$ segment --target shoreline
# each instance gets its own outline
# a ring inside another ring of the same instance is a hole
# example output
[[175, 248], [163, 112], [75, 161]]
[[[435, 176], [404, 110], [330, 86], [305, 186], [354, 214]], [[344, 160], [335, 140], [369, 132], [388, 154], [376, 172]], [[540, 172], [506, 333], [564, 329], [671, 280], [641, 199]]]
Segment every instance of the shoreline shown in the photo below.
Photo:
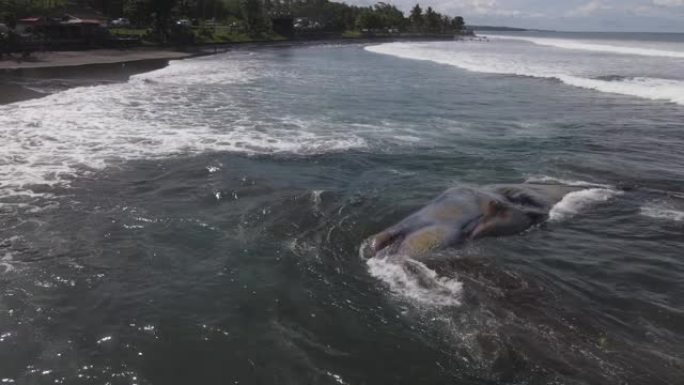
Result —
[[179, 60], [228, 52], [232, 50], [244, 50], [299, 47], [316, 45], [365, 44], [407, 41], [435, 41], [458, 40], [458, 37], [420, 36], [412, 37], [381, 37], [283, 40], [279, 41], [265, 41], [200, 45], [178, 49], [158, 47], [123, 49], [103, 49], [76, 51], [55, 51], [44, 53], [43, 61], [29, 61], [18, 63], [6, 60], [0, 61], [0, 106], [42, 97], [72, 88], [127, 81], [131, 76], [167, 67], [171, 60]]
[[175, 60], [224, 52], [234, 49], [246, 49], [291, 47], [322, 44], [362, 44], [401, 41], [434, 41], [457, 40], [458, 36], [400, 36], [348, 38], [301, 39], [283, 40], [272, 40], [208, 44], [203, 44], [184, 47], [139, 47], [123, 49], [99, 49], [68, 51], [57, 51], [35, 52], [28, 60], [14, 59], [0, 59], [0, 73], [20, 70], [83, 66], [102, 64], [130, 63], [135, 61], [158, 60]]
[[166, 67], [171, 59], [161, 59], [151, 58], [119, 62], [84, 64], [64, 66], [47, 66], [0, 70], [0, 105], [4, 105], [47, 96], [59, 92], [78, 87], [125, 82], [133, 75], [152, 71]]
[[127, 63], [138, 61], [153, 60], [175, 60], [193, 56], [193, 52], [187, 52], [178, 50], [157, 48], [151, 49], [101, 49], [78, 51], [57, 51], [39, 52], [35, 53], [27, 60], [10, 60], [6, 59], [0, 61], [0, 71], [14, 71], [18, 70], [83, 66], [89, 65]]

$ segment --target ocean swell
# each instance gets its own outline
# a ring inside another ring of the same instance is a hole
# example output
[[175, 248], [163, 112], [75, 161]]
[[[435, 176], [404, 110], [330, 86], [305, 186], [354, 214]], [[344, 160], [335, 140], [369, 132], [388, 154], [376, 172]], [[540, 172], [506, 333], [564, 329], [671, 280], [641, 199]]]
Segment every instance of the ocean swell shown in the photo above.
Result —
[[518, 58], [510, 58], [489, 54], [475, 54], [470, 51], [446, 49], [439, 45], [420, 43], [388, 43], [379, 45], [365, 47], [366, 51], [408, 59], [430, 61], [453, 66], [474, 72], [530, 77], [557, 80], [567, 85], [607, 93], [618, 94], [646, 99], [671, 102], [684, 106], [684, 81], [680, 80], [649, 77], [628, 77], [613, 75], [590, 77], [569, 73], [567, 68], [557, 65], [546, 65], [534, 62], [535, 58], [530, 58], [529, 61]]
[[564, 196], [562, 200], [552, 207], [549, 213], [549, 220], [554, 221], [559, 221], [573, 216], [588, 207], [599, 202], [604, 202], [619, 194], [619, 191], [603, 188], [590, 188], [569, 193]]
[[571, 50], [577, 50], [624, 55], [631, 55], [657, 57], [678, 58], [684, 58], [684, 52], [641, 47], [631, 47], [619, 45], [589, 43], [580, 41], [565, 39], [541, 38], [522, 36], [498, 36], [486, 36], [491, 39], [510, 40], [518, 40], [530, 42], [541, 46], [545, 46]]
[[641, 77], [629, 78], [625, 78], [618, 80], [606, 80], [595, 78], [585, 78], [577, 76], [567, 75], [557, 75], [556, 78], [566, 84], [577, 87], [594, 90], [602, 92], [633, 96], [648, 99], [669, 101], [680, 105], [684, 105], [684, 81], [678, 80]]

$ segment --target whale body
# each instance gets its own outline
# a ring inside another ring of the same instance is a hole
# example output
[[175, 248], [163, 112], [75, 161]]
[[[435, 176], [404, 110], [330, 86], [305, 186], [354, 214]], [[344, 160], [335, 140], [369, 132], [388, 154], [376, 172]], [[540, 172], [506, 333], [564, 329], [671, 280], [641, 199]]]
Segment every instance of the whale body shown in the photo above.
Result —
[[576, 186], [540, 184], [514, 184], [510, 185], [492, 185], [479, 188], [463, 187], [450, 188], [416, 212], [383, 231], [368, 238], [362, 245], [361, 253], [366, 259], [377, 256], [396, 255], [417, 257], [438, 249], [457, 246], [467, 241], [489, 236], [500, 236], [517, 234], [548, 219], [551, 208], [569, 193], [583, 189]]

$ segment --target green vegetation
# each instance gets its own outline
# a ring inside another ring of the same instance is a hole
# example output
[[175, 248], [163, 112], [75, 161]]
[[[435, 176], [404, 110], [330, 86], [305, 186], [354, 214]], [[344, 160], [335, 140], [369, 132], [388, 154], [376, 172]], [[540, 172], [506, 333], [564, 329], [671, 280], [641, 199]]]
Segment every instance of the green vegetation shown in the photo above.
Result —
[[353, 39], [354, 38], [359, 38], [363, 37], [363, 34], [359, 31], [344, 31], [341, 36], [343, 38]]
[[151, 30], [142, 28], [110, 28], [110, 33], [114, 35], [123, 36], [133, 36], [142, 38], [149, 34]]
[[201, 27], [197, 28], [193, 27], [192, 31], [194, 35], [195, 42], [203, 44], [237, 43], [251, 42], [256, 41], [278, 41], [285, 40], [285, 38], [272, 32], [265, 32], [253, 34], [245, 32], [238, 31], [228, 26], [217, 26], [213, 27]]
[[19, 18], [29, 16], [56, 16], [68, 9], [81, 8], [100, 13], [111, 20], [119, 19], [118, 23], [109, 30], [113, 36], [135, 38], [149, 42], [206, 43], [241, 42], [263, 40], [280, 40], [295, 33], [305, 37], [334, 36], [349, 38], [390, 35], [402, 33], [421, 34], [457, 34], [463, 32], [465, 25], [462, 17], [450, 18], [435, 11], [429, 6], [425, 11], [417, 3], [407, 18], [400, 9], [388, 3], [380, 2], [372, 6], [361, 7], [325, 0], [0, 0], [0, 20], [12, 26]]
[[70, 1], [66, 0], [0, 0], [0, 22], [5, 23], [10, 26], [13, 27], [18, 19], [29, 15], [44, 14], [49, 12], [54, 9], [65, 6]]

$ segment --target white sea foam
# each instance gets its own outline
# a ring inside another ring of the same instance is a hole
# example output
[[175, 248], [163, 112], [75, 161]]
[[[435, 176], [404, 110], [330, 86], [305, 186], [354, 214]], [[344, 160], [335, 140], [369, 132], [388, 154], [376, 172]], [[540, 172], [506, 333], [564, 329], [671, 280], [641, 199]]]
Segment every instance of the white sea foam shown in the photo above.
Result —
[[534, 175], [526, 178], [525, 183], [536, 183], [557, 184], [561, 184], [571, 186], [601, 187], [607, 189], [612, 189], [613, 187], [609, 185], [583, 181], [579, 180], [575, 180], [559, 178], [543, 175]]
[[641, 207], [640, 214], [651, 218], [668, 220], [673, 221], [680, 222], [684, 222], [684, 211], [675, 209], [666, 204], [660, 204], [652, 203]]
[[326, 371], [326, 374], [330, 377], [334, 379], [336, 383], [343, 385], [345, 385], [347, 384], [339, 374], [333, 373], [329, 371]]
[[320, 208], [322, 203], [322, 199], [321, 195], [326, 191], [324, 190], [313, 190], [311, 193], [311, 197], [314, 207], [315, 211], [320, 211]]
[[171, 64], [161, 69], [152, 72], [135, 75], [130, 78], [134, 81], [143, 81], [179, 85], [195, 85], [200, 84], [217, 85], [243, 84], [252, 80], [259, 76], [258, 69], [251, 66], [248, 61], [227, 60], [217, 61], [217, 56], [209, 56], [192, 60], [182, 60], [171, 62]]
[[[388, 43], [364, 48], [368, 51], [408, 59], [428, 61], [457, 67], [474, 72], [532, 77], [557, 80], [567, 85], [607, 93], [618, 94], [653, 100], [659, 100], [684, 105], [684, 80], [649, 77], [618, 77], [607, 78], [578, 75], [573, 68], [568, 68], [567, 61], [544, 62], [530, 54], [526, 55], [500, 54], [494, 49], [484, 51], [478, 50], [454, 49], [444, 43], [439, 44], [429, 43]], [[576, 70], [583, 74], [586, 69]]]
[[573, 216], [590, 206], [597, 203], [606, 201], [621, 193], [615, 190], [604, 188], [591, 188], [589, 189], [572, 192], [564, 196], [562, 200], [552, 207], [549, 213], [549, 219], [553, 221], [559, 221]]
[[392, 293], [421, 305], [440, 306], [459, 306], [462, 289], [462, 283], [455, 278], [439, 277], [436, 272], [430, 269], [421, 262], [408, 258], [389, 257], [385, 258], [374, 258], [367, 259], [368, 268], [371, 275], [387, 284]]
[[212, 60], [199, 59], [173, 62], [166, 68], [134, 77], [125, 83], [75, 88], [41, 98], [0, 106], [0, 141], [4, 149], [0, 155], [0, 199], [20, 195], [31, 195], [31, 185], [67, 185], [74, 176], [129, 160], [154, 158], [211, 151], [227, 151], [243, 153], [281, 153], [308, 154], [332, 152], [365, 147], [366, 141], [342, 125], [326, 121], [305, 121], [287, 115], [267, 116], [258, 113], [228, 92], [207, 91], [207, 84], [222, 86], [247, 82], [259, 74], [250, 65], [220, 57]]
[[13, 260], [13, 256], [10, 252], [6, 252], [4, 256], [0, 258], [0, 268], [4, 269], [0, 272], [1, 273], [6, 273], [10, 272], [14, 270]]
[[499, 39], [527, 41], [538, 45], [573, 50], [577, 50], [606, 53], [614, 54], [675, 58], [684, 58], [684, 51], [657, 49], [645, 47], [629, 46], [623, 45], [619, 42], [591, 43], [583, 41], [568, 39], [560, 39], [524, 36], [515, 36], [493, 35], [487, 37], [491, 39]]
[[641, 77], [627, 78], [609, 81], [605, 80], [586, 78], [569, 75], [557, 75], [556, 77], [564, 83], [573, 86], [581, 88], [590, 89], [603, 92], [633, 96], [653, 100], [661, 100], [673, 102], [677, 104], [684, 105], [684, 81], [678, 80]]

